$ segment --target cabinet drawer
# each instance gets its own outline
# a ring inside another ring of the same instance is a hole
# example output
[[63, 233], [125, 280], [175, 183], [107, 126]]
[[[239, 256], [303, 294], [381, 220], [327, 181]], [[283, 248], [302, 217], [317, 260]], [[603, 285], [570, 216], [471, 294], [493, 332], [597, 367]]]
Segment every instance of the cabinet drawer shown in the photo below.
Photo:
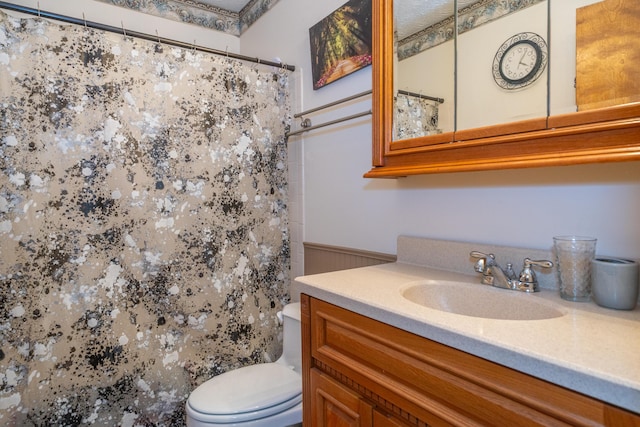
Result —
[[311, 350], [312, 364], [373, 401], [396, 411], [400, 408], [404, 418], [431, 425], [488, 425], [549, 426], [572, 425], [577, 426], [614, 425], [608, 421], [615, 413], [635, 424], [639, 417], [583, 395], [418, 336], [316, 299], [310, 298]]

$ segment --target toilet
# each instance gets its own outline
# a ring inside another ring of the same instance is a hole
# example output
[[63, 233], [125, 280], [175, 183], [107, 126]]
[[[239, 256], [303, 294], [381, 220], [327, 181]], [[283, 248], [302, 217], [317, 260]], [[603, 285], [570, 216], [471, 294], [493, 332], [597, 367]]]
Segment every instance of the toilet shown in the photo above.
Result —
[[283, 308], [283, 352], [281, 357], [273, 363], [265, 363], [244, 367], [221, 374], [205, 382], [192, 391], [186, 403], [186, 427], [222, 426], [227, 427], [283, 427], [301, 423], [302, 419], [301, 337], [300, 320], [300, 303], [290, 303]]

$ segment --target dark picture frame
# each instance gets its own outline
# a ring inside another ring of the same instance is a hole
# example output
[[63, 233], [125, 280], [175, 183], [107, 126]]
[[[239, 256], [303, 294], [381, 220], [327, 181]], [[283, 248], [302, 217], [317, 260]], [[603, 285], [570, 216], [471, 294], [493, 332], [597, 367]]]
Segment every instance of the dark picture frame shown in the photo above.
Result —
[[371, 64], [372, 46], [372, 8], [372, 0], [350, 0], [342, 6], [313, 26], [309, 29], [312, 67], [313, 88], [316, 90]]

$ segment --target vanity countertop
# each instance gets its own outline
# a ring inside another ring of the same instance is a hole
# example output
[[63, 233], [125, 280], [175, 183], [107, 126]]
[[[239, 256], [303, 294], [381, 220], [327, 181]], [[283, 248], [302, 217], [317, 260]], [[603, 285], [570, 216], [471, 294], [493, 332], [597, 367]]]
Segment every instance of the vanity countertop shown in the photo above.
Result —
[[[295, 281], [294, 292], [303, 293], [415, 334], [582, 393], [640, 414], [640, 307], [628, 312], [603, 308], [593, 303], [577, 303], [562, 300], [556, 291], [545, 289], [525, 297], [546, 300], [545, 304], [555, 304], [565, 312], [565, 316], [540, 320], [502, 320], [472, 317], [444, 312], [413, 303], [402, 296], [402, 290], [412, 285], [426, 280], [474, 283], [481, 287], [479, 275], [469, 275], [398, 262], [367, 267], [299, 277]], [[497, 292], [516, 292], [496, 288]]]

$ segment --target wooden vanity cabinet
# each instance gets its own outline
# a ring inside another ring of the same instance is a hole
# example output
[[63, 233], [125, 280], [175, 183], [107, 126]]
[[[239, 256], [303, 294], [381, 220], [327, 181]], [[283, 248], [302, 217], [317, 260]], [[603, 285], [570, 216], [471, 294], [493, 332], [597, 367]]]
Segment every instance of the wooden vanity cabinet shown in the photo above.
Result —
[[640, 415], [610, 405], [603, 402], [388, 325], [306, 295], [301, 295], [302, 310], [304, 427], [380, 426], [389, 427], [426, 426], [640, 426]]

